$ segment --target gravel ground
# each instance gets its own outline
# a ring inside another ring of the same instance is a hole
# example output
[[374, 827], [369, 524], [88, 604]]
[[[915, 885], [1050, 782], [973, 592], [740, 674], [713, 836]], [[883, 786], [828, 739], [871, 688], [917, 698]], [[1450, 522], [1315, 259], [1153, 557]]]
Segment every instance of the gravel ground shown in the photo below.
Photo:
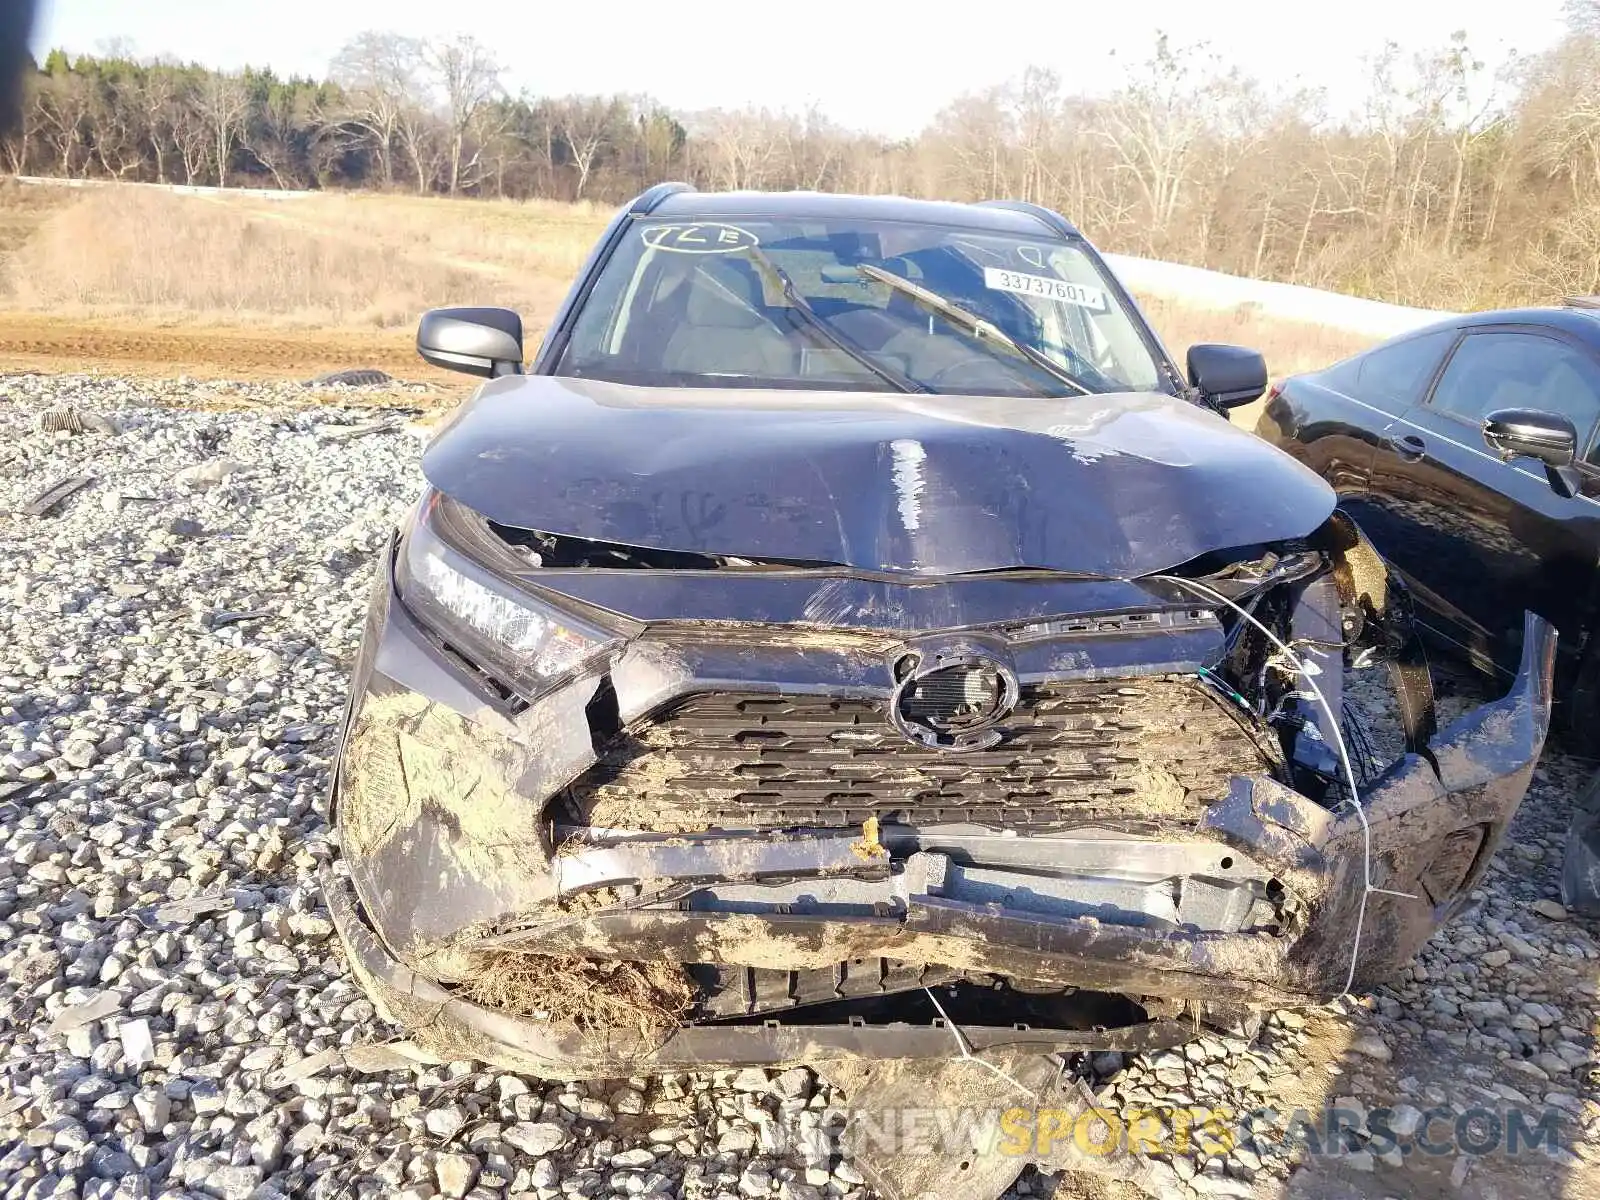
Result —
[[[369, 395], [315, 408], [294, 384], [233, 385], [221, 412], [178, 407], [206, 401], [200, 385], [60, 376], [0, 377], [0, 826], [0, 1197], [533, 1196], [866, 1197], [861, 1175], [818, 1136], [838, 1112], [829, 1089], [807, 1071], [722, 1073], [572, 1086], [409, 1059], [345, 970], [311, 876], [329, 853], [322, 797], [374, 552], [418, 489], [420, 440]], [[1600, 1196], [1595, 1028], [1600, 949], [1593, 929], [1561, 912], [1555, 889], [1568, 800], [1591, 765], [1551, 748], [1507, 843], [1467, 914], [1435, 938], [1397, 985], [1305, 1014], [1278, 1014], [1255, 1040], [1215, 1036], [1148, 1058], [1096, 1055], [1084, 1075], [1105, 1103], [1286, 1111], [1334, 1102], [1358, 1118], [1339, 1155], [1292, 1152], [1269, 1133], [1208, 1155], [1203, 1147], [1149, 1163], [1142, 1186], [1162, 1196]], [[1389, 1108], [1398, 1132], [1438, 1105], [1505, 1114], [1510, 1106], [1560, 1112], [1565, 1149], [1554, 1155], [1388, 1152], [1369, 1110]], [[39, 413], [64, 404], [114, 418], [119, 433], [38, 433]], [[1131, 1195], [1101, 1175], [1025, 1178], [1016, 1194]], [[17, 511], [57, 478], [96, 476], [52, 517]], [[1383, 689], [1365, 684], [1356, 696], [1382, 723]], [[386, 419], [393, 428], [344, 439], [329, 434]]]

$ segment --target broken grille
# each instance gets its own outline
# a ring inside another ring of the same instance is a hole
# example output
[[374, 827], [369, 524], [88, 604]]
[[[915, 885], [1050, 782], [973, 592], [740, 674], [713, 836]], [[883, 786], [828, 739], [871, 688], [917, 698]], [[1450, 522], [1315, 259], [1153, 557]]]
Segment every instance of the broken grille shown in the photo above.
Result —
[[1190, 676], [1164, 676], [1138, 680], [1074, 681], [1025, 688], [1018, 708], [1001, 726], [1006, 736], [992, 749], [956, 754], [910, 744], [889, 723], [885, 702], [824, 696], [710, 693], [683, 698], [619, 736], [570, 791], [571, 816], [582, 824], [670, 831], [794, 827], [849, 828], [870, 819], [923, 826], [964, 823], [1037, 831], [1069, 827], [1097, 817], [1186, 818], [1225, 795], [1231, 774], [1261, 769], [1263, 754], [1236, 714]]

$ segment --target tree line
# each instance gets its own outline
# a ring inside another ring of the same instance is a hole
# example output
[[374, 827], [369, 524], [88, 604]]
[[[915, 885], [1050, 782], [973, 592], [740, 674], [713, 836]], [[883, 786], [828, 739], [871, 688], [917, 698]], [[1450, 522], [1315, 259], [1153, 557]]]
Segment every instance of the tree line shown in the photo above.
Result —
[[1431, 52], [1405, 56], [1392, 44], [1362, 65], [1368, 77], [1361, 112], [1333, 117], [1318, 92], [1270, 87], [1239, 68], [1225, 68], [1206, 46], [1175, 47], [1164, 38], [1113, 94], [1075, 96], [1053, 71], [1031, 67], [1011, 83], [958, 97], [915, 137], [891, 140], [842, 128], [818, 109], [797, 113], [751, 108], [676, 113], [644, 95], [540, 96], [509, 93], [496, 54], [470, 36], [434, 41], [368, 32], [340, 50], [325, 79], [281, 78], [264, 69], [229, 72], [114, 53], [73, 58], [54, 51], [27, 77], [23, 124], [0, 148], [12, 173], [229, 186], [390, 190], [432, 194], [617, 202], [662, 179], [683, 178], [705, 188], [801, 188], [969, 199], [1001, 196], [1044, 203], [1068, 215], [1104, 248], [1411, 303], [1468, 308], [1600, 292], [1600, 0], [1568, 0], [1568, 34], [1552, 49], [1489, 74], [1462, 31]]

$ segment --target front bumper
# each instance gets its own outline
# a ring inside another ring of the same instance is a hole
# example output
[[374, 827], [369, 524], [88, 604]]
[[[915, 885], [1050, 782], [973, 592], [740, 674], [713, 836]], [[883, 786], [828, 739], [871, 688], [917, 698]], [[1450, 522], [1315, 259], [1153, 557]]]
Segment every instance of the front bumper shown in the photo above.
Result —
[[[333, 797], [342, 846], [340, 869], [323, 880], [331, 913], [359, 978], [390, 1016], [449, 1056], [478, 1058], [553, 1077], [598, 1077], [688, 1066], [775, 1065], [843, 1056], [940, 1059], [970, 1048], [1146, 1049], [1182, 1041], [1193, 1025], [1166, 1016], [1128, 1027], [1080, 1030], [963, 1021], [958, 1034], [943, 1022], [809, 1023], [805, 1009], [763, 1021], [689, 1024], [661, 1035], [568, 1030], [468, 1003], [451, 989], [470, 955], [488, 948], [799, 971], [877, 960], [943, 965], [1014, 980], [1162, 1000], [1151, 1012], [1312, 1004], [1392, 977], [1475, 886], [1525, 791], [1548, 726], [1555, 631], [1530, 614], [1520, 672], [1508, 694], [1467, 714], [1430, 740], [1426, 755], [1404, 755], [1365, 790], [1361, 810], [1331, 811], [1262, 774], [1234, 775], [1226, 795], [1189, 822], [1117, 834], [1085, 829], [1035, 839], [885, 827], [870, 854], [851, 856], [835, 836], [783, 833], [627, 838], [560, 852], [544, 811], [546, 800], [596, 761], [586, 714], [598, 688], [583, 681], [515, 714], [409, 617], [380, 579], [358, 665]], [[754, 664], [648, 652], [613, 669], [618, 691], [646, 708], [674, 689], [714, 687]], [[609, 886], [635, 890], [698, 879], [726, 901], [708, 909], [673, 903], [562, 914], [560, 920], [530, 920], [578, 890]], [[866, 677], [850, 648], [816, 649], [804, 656], [818, 689]], [[1291, 898], [1277, 926], [1250, 919], [1233, 899], [1249, 892]], [[401, 770], [372, 771], [375, 747], [399, 747]], [[1183, 906], [1216, 900], [1202, 921]], [[345, 786], [352, 764], [364, 786]]]
[[[776, 1021], [755, 1025], [686, 1025], [662, 1037], [649, 1037], [624, 1028], [597, 1034], [498, 1012], [468, 1001], [415, 972], [390, 953], [367, 922], [349, 881], [326, 869], [319, 879], [336, 929], [355, 975], [389, 1021], [408, 1027], [414, 1037], [446, 1062], [470, 1058], [549, 1079], [615, 1078], [637, 1073], [754, 1065], [777, 1068], [855, 1057], [945, 1059], [961, 1053], [955, 1032], [946, 1024], [915, 1025], [902, 1022], [885, 1025], [780, 1023]], [[974, 1052], [1000, 1048], [1048, 1053], [1109, 1048], [1140, 1052], [1178, 1045], [1192, 1036], [1192, 1027], [1178, 1020], [1161, 1019], [1117, 1031], [1085, 1031], [1077, 1036], [1058, 1030], [960, 1028], [967, 1047]]]

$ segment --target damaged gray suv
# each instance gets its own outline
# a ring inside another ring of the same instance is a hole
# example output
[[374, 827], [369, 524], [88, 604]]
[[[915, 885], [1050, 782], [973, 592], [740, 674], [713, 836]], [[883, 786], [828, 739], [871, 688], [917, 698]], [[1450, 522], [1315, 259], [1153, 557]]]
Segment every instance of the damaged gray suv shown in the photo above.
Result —
[[[1441, 730], [1403, 592], [1322, 479], [1224, 416], [1266, 388], [1261, 356], [1231, 346], [1192, 346], [1182, 373], [1092, 245], [1058, 214], [1019, 203], [954, 204], [814, 194], [706, 194], [662, 184], [616, 214], [526, 369], [520, 320], [505, 309], [437, 309], [422, 318], [417, 347], [427, 361], [488, 378], [427, 447], [425, 492], [384, 555], [358, 660], [331, 799], [341, 852], [322, 882], [351, 963], [382, 1011], [446, 1057], [474, 1058], [550, 1077], [609, 1077], [711, 1065], [948, 1058], [956, 1053], [1150, 1049], [1271, 1007], [1315, 1003], [1389, 978], [1466, 899], [1521, 800], [1547, 730], [1554, 631], [1529, 615], [1515, 686]], [[1398, 698], [1392, 730], [1355, 730], [1341, 692], [1347, 668], [1386, 668]], [[1405, 748], [1383, 764], [1362, 748], [1386, 741]]]

